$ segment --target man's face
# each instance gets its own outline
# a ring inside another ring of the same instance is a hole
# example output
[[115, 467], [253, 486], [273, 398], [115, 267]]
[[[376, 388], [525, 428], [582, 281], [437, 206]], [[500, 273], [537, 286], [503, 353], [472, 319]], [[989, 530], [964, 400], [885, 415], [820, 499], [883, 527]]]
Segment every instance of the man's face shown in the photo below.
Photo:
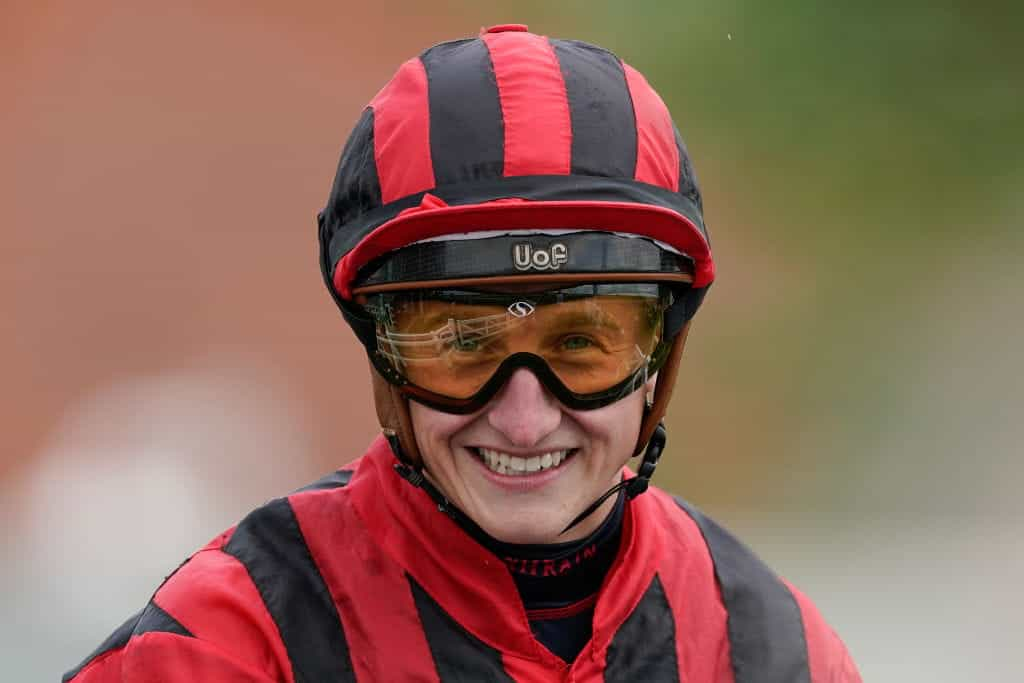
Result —
[[[645, 393], [653, 391], [654, 377], [645, 387], [614, 403], [596, 410], [573, 411], [560, 404], [528, 369], [519, 368], [500, 391], [481, 411], [470, 415], [454, 415], [433, 410], [414, 401], [410, 402], [411, 417], [418, 445], [428, 473], [444, 494], [492, 537], [510, 543], [551, 543], [575, 540], [593, 532], [614, 505], [614, 497], [604, 503], [602, 507], [563, 536], [558, 535], [571, 520], [619, 480], [621, 468], [631, 456], [637, 440], [642, 417]], [[502, 463], [489, 468], [487, 461]]]

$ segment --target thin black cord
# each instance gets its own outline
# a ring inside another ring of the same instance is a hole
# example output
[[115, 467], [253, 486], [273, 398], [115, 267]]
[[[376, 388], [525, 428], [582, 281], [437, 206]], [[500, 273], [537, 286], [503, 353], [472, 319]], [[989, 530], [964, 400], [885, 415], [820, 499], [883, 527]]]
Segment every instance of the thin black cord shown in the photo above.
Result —
[[[645, 492], [666, 444], [666, 430], [662, 423], [658, 423], [646, 448], [636, 476], [621, 481], [609, 489], [572, 520], [558, 535], [563, 535], [581, 522], [594, 512], [610, 497], [624, 488], [629, 500]], [[394, 465], [395, 471], [404, 479], [415, 487], [423, 489], [437, 506], [440, 512], [445, 513], [477, 539], [486, 538], [485, 532], [442, 493], [423, 473], [422, 468], [411, 463], [405, 453], [396, 434], [386, 431], [385, 435], [388, 440], [392, 450], [400, 462]]]
[[624, 488], [630, 500], [647, 490], [651, 478], [663, 451], [666, 441], [666, 431], [663, 424], [659, 423], [647, 445], [640, 467], [636, 476], [621, 481], [608, 490], [579, 514], [561, 531], [560, 535], [564, 534], [578, 524], [595, 511], [611, 496]]

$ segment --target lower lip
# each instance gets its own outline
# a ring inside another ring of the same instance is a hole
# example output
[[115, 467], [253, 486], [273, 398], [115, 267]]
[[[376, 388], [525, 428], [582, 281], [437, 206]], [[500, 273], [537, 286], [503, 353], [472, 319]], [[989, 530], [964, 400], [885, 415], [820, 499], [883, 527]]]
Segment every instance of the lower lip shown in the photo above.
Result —
[[477, 463], [487, 480], [498, 486], [508, 490], [520, 492], [536, 490], [545, 486], [554, 480], [560, 477], [564, 470], [576, 456], [575, 452], [556, 467], [538, 471], [533, 473], [520, 475], [502, 475], [491, 470], [475, 453], [469, 454]]

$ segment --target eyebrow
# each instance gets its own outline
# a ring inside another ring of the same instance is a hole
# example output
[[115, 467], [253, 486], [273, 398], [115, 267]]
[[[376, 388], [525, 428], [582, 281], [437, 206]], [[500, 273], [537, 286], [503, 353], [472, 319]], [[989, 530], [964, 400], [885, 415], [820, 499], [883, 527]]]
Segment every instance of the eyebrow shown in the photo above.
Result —
[[[538, 313], [545, 311], [548, 315], [543, 318], [543, 327], [590, 326], [613, 332], [623, 332], [623, 328], [615, 317], [600, 308], [585, 311], [578, 308], [567, 310], [552, 306], [538, 306]], [[450, 320], [463, 322], [490, 317], [503, 315], [507, 312], [504, 307], [496, 305], [460, 305], [454, 308], [445, 307], [417, 319], [415, 328], [422, 333], [431, 333], [447, 326]]]
[[552, 320], [548, 321], [545, 327], [556, 325], [574, 326], [575, 325], [586, 325], [590, 326], [596, 323], [599, 328], [617, 332], [622, 332], [622, 327], [614, 317], [603, 311], [591, 312], [586, 312], [578, 311], [570, 311], [558, 312], [553, 316]]

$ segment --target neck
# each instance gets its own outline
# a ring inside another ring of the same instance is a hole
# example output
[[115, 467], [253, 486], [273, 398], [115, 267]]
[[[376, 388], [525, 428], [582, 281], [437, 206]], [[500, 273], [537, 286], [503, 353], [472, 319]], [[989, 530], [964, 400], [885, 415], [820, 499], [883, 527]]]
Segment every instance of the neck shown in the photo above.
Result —
[[577, 602], [596, 593], [615, 559], [618, 550], [626, 501], [626, 496], [620, 493], [609, 512], [595, 530], [584, 537], [570, 542], [547, 544], [514, 544], [502, 542], [485, 534], [477, 540], [504, 561], [515, 582], [527, 609], [556, 606]]

